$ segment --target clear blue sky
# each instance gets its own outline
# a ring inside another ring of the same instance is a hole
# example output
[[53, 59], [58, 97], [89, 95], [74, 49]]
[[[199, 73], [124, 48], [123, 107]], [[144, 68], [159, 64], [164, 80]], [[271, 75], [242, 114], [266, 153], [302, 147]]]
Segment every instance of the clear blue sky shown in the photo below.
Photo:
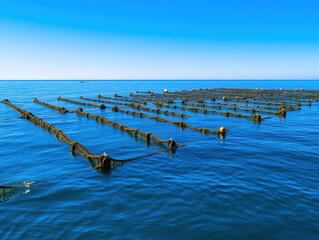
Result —
[[2, 0], [0, 4], [0, 79], [319, 79], [319, 0], [314, 0], [143, 0], [49, 0]]

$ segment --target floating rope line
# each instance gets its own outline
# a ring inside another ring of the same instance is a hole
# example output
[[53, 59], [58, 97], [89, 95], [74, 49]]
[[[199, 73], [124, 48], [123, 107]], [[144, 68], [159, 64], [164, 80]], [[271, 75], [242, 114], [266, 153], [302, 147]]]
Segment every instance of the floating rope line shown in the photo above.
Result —
[[[218, 103], [212, 105], [207, 103], [192, 103], [184, 102], [183, 105], [189, 106], [193, 106], [205, 108], [206, 107], [216, 109], [220, 109], [218, 110], [225, 109], [231, 109], [235, 111], [238, 110], [251, 112], [252, 109], [250, 109], [248, 104], [243, 105], [239, 105], [234, 103], [222, 103], [218, 102]], [[302, 108], [298, 107], [295, 108], [289, 105], [281, 104], [278, 105], [278, 106], [274, 107], [270, 106], [263, 106], [259, 105], [253, 106], [251, 107], [258, 109], [258, 111], [256, 112], [263, 113], [268, 113], [268, 111], [264, 111], [265, 109], [268, 110], [275, 110], [277, 111], [281, 109], [278, 107], [279, 106], [284, 107], [282, 106], [286, 107], [287, 112], [288, 111], [292, 111], [299, 110]], [[268, 114], [276, 114], [276, 112], [272, 112]]]
[[184, 98], [186, 97], [190, 100], [207, 99], [211, 99], [215, 101], [217, 98], [222, 100], [225, 96], [228, 101], [236, 100], [237, 101], [242, 101], [246, 102], [248, 98], [255, 100], [260, 99], [267, 100], [265, 99], [278, 101], [287, 100], [301, 101], [309, 102], [318, 101], [318, 90], [304, 90], [300, 91], [292, 90], [263, 90], [241, 89], [233, 89], [218, 88], [214, 89], [209, 89], [203, 90], [203, 89], [188, 91], [183, 91], [171, 93], [157, 94], [134, 94], [130, 95], [136, 97], [144, 99], [155, 99]]
[[8, 201], [11, 198], [16, 195], [16, 191], [18, 187], [14, 186], [0, 186], [0, 202], [4, 202]]
[[70, 103], [79, 105], [88, 106], [96, 108], [99, 108], [103, 110], [107, 108], [111, 108], [109, 107], [108, 107], [103, 104], [99, 105], [90, 103], [82, 102], [68, 99], [60, 97], [59, 95], [57, 99], [57, 100], [62, 101], [64, 101]]
[[[206, 114], [210, 113], [215, 114], [219, 114], [223, 115], [227, 117], [232, 117], [245, 118], [259, 123], [264, 120], [269, 118], [270, 117], [265, 118], [261, 118], [259, 114], [257, 114], [257, 110], [255, 111], [251, 111], [256, 114], [251, 116], [249, 115], [247, 115], [229, 112], [230, 111], [224, 112], [218, 111], [202, 108], [190, 107], [174, 105], [164, 103], [160, 101], [154, 101], [153, 103], [157, 105], [158, 108], [163, 107], [176, 109], [176, 108], [184, 110], [191, 111], [197, 113], [201, 113]], [[183, 103], [182, 101], [182, 104], [184, 104], [188, 102], [186, 101]], [[218, 106], [217, 108], [220, 109], [222, 108]], [[282, 115], [284, 115], [283, 112]]]
[[63, 107], [59, 107], [54, 105], [39, 101], [37, 98], [34, 98], [33, 101], [34, 102], [41, 105], [48, 107], [55, 110], [59, 111], [59, 113], [66, 113], [70, 111], [68, 110]]
[[[202, 108], [190, 107], [181, 106], [165, 104], [161, 102], [158, 102], [158, 107], [163, 107], [172, 108], [176, 109], [177, 108], [184, 110], [191, 111], [197, 113], [201, 113], [206, 114], [210, 113], [215, 114], [220, 114], [226, 117], [232, 117], [245, 118], [251, 120], [252, 120], [255, 122], [262, 122], [260, 121], [267, 119], [265, 118], [256, 118], [254, 114], [253, 116], [241, 114], [229, 112], [224, 112], [206, 109]], [[259, 113], [258, 116], [260, 116]], [[261, 120], [256, 120], [259, 119]]]
[[175, 112], [167, 111], [163, 111], [159, 109], [154, 109], [145, 107], [140, 104], [126, 103], [116, 102], [112, 101], [104, 100], [89, 98], [88, 98], [81, 96], [80, 98], [84, 100], [97, 102], [101, 102], [111, 104], [117, 105], [126, 106], [140, 110], [146, 111], [149, 112], [153, 112], [158, 114], [162, 114], [176, 116], [184, 118], [189, 116], [186, 114], [180, 114]]
[[[128, 102], [134, 102], [146, 105], [147, 103], [147, 101], [140, 100], [127, 97], [121, 96], [116, 93], [115, 94], [114, 96], [116, 100], [120, 100]], [[98, 98], [108, 99], [109, 100], [114, 100], [114, 98], [110, 97], [108, 97], [104, 96], [100, 94], [99, 93]]]
[[[280, 109], [276, 108], [274, 109], [279, 110], [276, 112], [263, 110], [259, 108], [255, 108], [249, 109], [251, 108], [245, 108], [234, 106], [226, 106], [228, 105], [223, 106], [219, 105], [219, 106], [214, 105], [210, 105], [202, 103], [185, 103], [182, 105], [191, 106], [192, 106], [204, 108], [206, 107], [207, 108], [221, 109], [223, 108], [230, 109], [234, 111], [242, 111], [256, 113], [260, 113], [269, 114], [278, 115], [281, 110], [281, 107]], [[295, 110], [294, 108], [289, 108], [290, 111]], [[167, 107], [168, 104], [163, 104], [163, 106]], [[169, 105], [169, 106], [174, 108], [174, 106]], [[288, 111], [288, 109], [285, 110]]]
[[[221, 114], [227, 117], [231, 116], [233, 117], [237, 117], [250, 119], [254, 121], [254, 116], [250, 116], [228, 112], [220, 112], [212, 110], [195, 108], [186, 107], [180, 106], [175, 106], [177, 105], [172, 106], [168, 104], [165, 104], [161, 102], [156, 102], [157, 106], [160, 107], [175, 108], [173, 109], [179, 108], [179, 109], [191, 111], [196, 113], [201, 112], [205, 114], [211, 113], [216, 114]], [[86, 98], [81, 96], [80, 98], [86, 100], [90, 101], [105, 102], [113, 104], [118, 104], [128, 106], [130, 106], [134, 105], [137, 109], [142, 109], [141, 106], [141, 105], [130, 104], [126, 104], [110, 101], [94, 99], [90, 98]], [[163, 111], [159, 109], [153, 109], [153, 111], [158, 113], [161, 112], [167, 113], [168, 111]], [[180, 115], [188, 116], [189, 115], [183, 114]], [[176, 112], [168, 112], [170, 113], [174, 113]]]
[[[105, 123], [109, 125], [128, 132], [130, 133], [134, 132], [134, 137], [141, 137], [146, 140], [147, 144], [151, 144], [150, 143], [151, 140], [158, 143], [159, 144], [167, 143], [170, 141], [168, 140], [163, 140], [156, 136], [151, 133], [146, 132], [148, 133], [142, 131], [138, 129], [133, 129], [128, 127], [124, 125], [108, 119], [102, 116], [93, 114], [87, 112], [83, 112], [83, 111], [82, 107], [76, 110], [68, 110], [64, 108], [63, 109], [67, 112], [76, 112], [78, 115], [92, 118], [98, 122]], [[167, 119], [156, 117], [149, 116], [143, 113], [136, 113], [140, 116], [143, 116], [147, 117], [151, 119], [160, 119], [157, 121], [170, 122], [176, 125], [181, 125], [185, 127], [185, 126], [189, 128], [192, 127], [187, 124], [183, 122], [173, 122]], [[59, 113], [63, 113], [60, 111], [61, 107], [39, 101], [38, 99], [34, 99], [33, 101], [37, 103], [55, 110], [59, 110]], [[220, 132], [219, 130], [215, 130], [213, 131], [205, 128], [201, 128], [201, 132], [206, 133], [212, 133], [216, 134]], [[122, 111], [125, 113], [132, 112], [130, 111], [122, 110], [118, 107], [116, 106], [111, 109], [116, 112]], [[64, 99], [60, 97], [60, 100], [64, 100]], [[190, 128], [192, 129], [198, 129], [196, 128]], [[71, 99], [72, 103], [74, 102]]]
[[[118, 107], [119, 106], [114, 106], [111, 111], [124, 113], [126, 114], [130, 114], [134, 116], [148, 118], [154, 121], [159, 122], [159, 121], [173, 124], [175, 126], [184, 129], [182, 128], [187, 128], [193, 130], [198, 131], [204, 134], [219, 134], [221, 128], [220, 128], [216, 130], [211, 130], [207, 128], [196, 128], [191, 126], [185, 122], [181, 121], [172, 121], [168, 119], [159, 117], [157, 116], [150, 116], [144, 113], [140, 112], [136, 112], [127, 110], [123, 110]], [[39, 101], [38, 99], [34, 99], [33, 101], [37, 103], [55, 110], [58, 110], [60, 113], [61, 107]], [[72, 110], [67, 110], [64, 108], [62, 109], [68, 112], [77, 112]]]
[[[193, 107], [193, 108], [181, 106], [177, 106], [177, 105], [172, 106], [168, 104], [165, 104], [161, 102], [155, 102], [155, 104], [159, 107], [175, 108], [173, 109], [179, 108], [179, 109], [191, 111], [196, 113], [200, 112], [206, 114], [210, 113], [217, 114], [221, 114], [227, 117], [235, 117], [244, 118], [252, 120], [256, 122], [260, 122], [266, 119], [268, 118], [261, 118], [261, 120], [260, 121], [256, 121], [256, 119], [260, 119], [253, 116], [249, 116], [242, 114], [233, 113], [229, 112], [220, 112], [212, 110], [196, 108]], [[141, 105], [129, 104], [125, 104], [117, 102], [88, 98], [83, 97], [81, 96], [80, 98], [85, 100], [92, 101], [100, 102], [104, 102], [112, 104], [118, 104], [128, 106], [133, 106], [137, 108], [138, 109], [144, 109]], [[158, 113], [162, 112], [167, 115], [167, 113], [178, 114], [174, 112], [164, 111], [163, 111], [159, 109], [152, 109], [152, 111]], [[189, 115], [183, 114], [179, 114], [183, 117], [187, 116]]]
[[[32, 113], [20, 108], [13, 104], [7, 99], [6, 99], [1, 102], [7, 105], [19, 112], [22, 116], [24, 118], [30, 121], [34, 124], [41, 127], [48, 132], [55, 135], [57, 139], [69, 145], [70, 146], [69, 151], [73, 154], [78, 153], [88, 159], [92, 167], [100, 171], [107, 171], [112, 170], [114, 166], [118, 166], [123, 164], [127, 161], [135, 160], [147, 157], [158, 153], [160, 152], [156, 152], [133, 158], [121, 160], [110, 158], [107, 154], [103, 153], [102, 155], [95, 155], [92, 153], [80, 143], [75, 141], [70, 138], [61, 130], [50, 124], [46, 122], [40, 118], [33, 115]], [[78, 115], [81, 115], [80, 111], [77, 111]], [[89, 117], [92, 114], [87, 113]], [[82, 114], [86, 116], [86, 112]], [[47, 107], [52, 106], [48, 104]], [[56, 108], [52, 108], [54, 109], [60, 111]], [[176, 146], [175, 148], [180, 147]]]
[[[182, 91], [170, 93], [166, 88], [164, 94], [156, 94], [151, 92], [147, 92], [135, 94], [131, 93], [130, 96], [134, 99], [141, 99], [147, 101], [151, 101], [159, 107], [178, 108], [185, 110], [196, 112], [200, 112], [205, 114], [210, 113], [215, 113], [222, 114], [227, 117], [231, 116], [236, 117], [245, 117], [254, 121], [260, 118], [255, 115], [258, 114], [268, 114], [277, 115], [283, 118], [285, 118], [288, 111], [296, 111], [301, 109], [300, 106], [311, 106], [311, 102], [318, 101], [319, 94], [318, 90], [297, 91], [293, 90], [267, 90], [235, 89], [226, 89], [222, 88], [212, 89], [206, 88], [208, 89], [203, 89], [188, 91]], [[241, 114], [233, 113], [237, 111], [253, 112], [254, 116], [248, 116]], [[237, 104], [237, 102], [242, 102], [246, 105], [243, 107]], [[225, 112], [221, 112], [221, 108], [232, 110]], [[207, 104], [207, 99], [215, 104]], [[181, 103], [182, 106], [178, 105], [171, 105], [174, 103]], [[208, 110], [207, 108], [217, 109], [217, 111]], [[222, 102], [216, 102], [217, 99]], [[278, 103], [276, 99], [280, 99]], [[198, 109], [200, 107], [203, 109]]]

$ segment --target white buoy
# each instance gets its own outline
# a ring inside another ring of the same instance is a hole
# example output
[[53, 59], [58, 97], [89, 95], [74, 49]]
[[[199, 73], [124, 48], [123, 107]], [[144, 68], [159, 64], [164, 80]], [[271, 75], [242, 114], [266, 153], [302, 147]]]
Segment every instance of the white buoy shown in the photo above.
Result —
[[165, 89], [164, 88], [163, 93], [168, 93], [168, 91], [169, 90]]

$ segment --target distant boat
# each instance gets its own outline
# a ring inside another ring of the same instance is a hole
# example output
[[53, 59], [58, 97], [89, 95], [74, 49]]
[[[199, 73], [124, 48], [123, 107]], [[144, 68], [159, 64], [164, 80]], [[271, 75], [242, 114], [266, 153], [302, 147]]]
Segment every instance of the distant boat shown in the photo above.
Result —
[[84, 83], [84, 81], [81, 81], [81, 83]]

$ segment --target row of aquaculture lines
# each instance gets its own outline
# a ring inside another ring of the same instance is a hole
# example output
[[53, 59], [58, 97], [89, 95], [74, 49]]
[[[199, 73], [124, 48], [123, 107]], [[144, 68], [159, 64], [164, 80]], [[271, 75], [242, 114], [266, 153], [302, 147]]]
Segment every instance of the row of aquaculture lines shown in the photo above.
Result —
[[[143, 158], [157, 153], [157, 152], [129, 159], [119, 160], [111, 158], [106, 154], [99, 155], [95, 155], [80, 143], [75, 141], [70, 138], [61, 130], [49, 123], [27, 111], [11, 103], [9, 100], [6, 99], [1, 102], [11, 107], [20, 113], [22, 117], [41, 127], [45, 130], [54, 135], [56, 138], [70, 146], [69, 150], [73, 154], [77, 153], [83, 156], [90, 161], [91, 166], [99, 170], [110, 170], [113, 166], [117, 166], [123, 164], [128, 161]], [[110, 120], [103, 116], [98, 115], [83, 111], [83, 108], [79, 108], [75, 110], [70, 110], [63, 107], [40, 101], [34, 97], [33, 102], [47, 107], [57, 111], [61, 114], [71, 113], [75, 113], [80, 117], [84, 117], [92, 119], [102, 124], [106, 124], [126, 132], [131, 136], [135, 138], [140, 138], [145, 140], [147, 144], [154, 142], [167, 148], [173, 150], [184, 145], [177, 144], [171, 137], [169, 140], [165, 140], [158, 137], [150, 132], [144, 132], [139, 129], [131, 128], [125, 125]], [[172, 121], [168, 119], [157, 116], [150, 116], [144, 113], [131, 111], [127, 110], [123, 110], [116, 106], [109, 107], [102, 104], [97, 105], [92, 103], [76, 101], [64, 98], [58, 97], [58, 100], [80, 105], [103, 109], [109, 108], [114, 112], [129, 114], [138, 117], [144, 117], [155, 121], [159, 121], [172, 124], [181, 128], [188, 128], [192, 130], [198, 131], [204, 134], [217, 134], [220, 136], [225, 137], [227, 129], [223, 127], [217, 130], [212, 130], [205, 128], [195, 128], [182, 121]], [[156, 113], [161, 113], [173, 115], [173, 116], [186, 117], [186, 115], [173, 112], [163, 111], [156, 111]], [[153, 111], [150, 108], [149, 111]]]
[[[227, 117], [234, 117], [245, 118], [252, 121], [260, 123], [262, 121], [266, 119], [267, 118], [262, 118], [260, 114], [257, 113], [263, 112], [265, 113], [266, 111], [250, 110], [244, 110], [254, 113], [254, 115], [246, 115], [244, 114], [227, 111], [220, 111], [216, 110], [208, 109], [206, 105], [201, 104], [196, 107], [188, 107], [185, 102], [184, 105], [174, 105], [167, 103], [160, 102], [159, 100], [156, 100], [152, 103], [156, 105], [157, 109], [152, 109], [153, 112], [157, 112], [160, 113], [160, 111], [164, 112], [168, 112], [160, 110], [160, 108], [164, 107], [168, 108], [179, 109], [184, 111], [188, 111], [196, 113], [209, 114], [219, 114], [223, 115]], [[98, 102], [103, 103], [122, 105], [127, 106], [131, 106], [135, 104], [133, 104], [125, 103], [116, 101], [118, 102], [107, 100], [100, 100], [104, 97], [101, 95], [99, 95], [100, 99], [89, 98], [86, 98], [81, 96], [81, 99], [85, 100]], [[269, 114], [274, 114], [279, 115], [285, 117], [286, 115], [286, 110], [283, 106], [279, 111], [275, 113], [273, 112], [267, 111], [268, 115]], [[141, 105], [137, 105], [136, 109], [142, 110]], [[187, 117], [189, 115], [183, 114]], [[150, 109], [151, 108], [147, 108], [143, 107], [146, 109]], [[218, 107], [219, 110], [222, 107]], [[177, 113], [174, 114], [177, 115]]]
[[318, 90], [273, 90], [233, 89], [228, 89], [222, 88], [212, 89], [206, 88], [208, 89], [203, 89], [188, 91], [185, 90], [171, 93], [166, 90], [165, 94], [157, 94], [150, 91], [145, 92], [141, 92], [137, 91], [136, 94], [131, 93], [130, 96], [135, 97], [137, 96], [150, 99], [159, 98], [164, 99], [177, 98], [181, 99], [187, 97], [191, 100], [206, 99], [210, 99], [213, 101], [220, 99], [226, 98], [230, 101], [242, 102], [246, 102], [250, 100], [256, 101], [258, 99], [261, 101], [272, 101], [276, 102], [281, 101], [289, 101], [293, 103], [300, 102], [305, 102], [309, 103], [314, 101], [318, 101]]
[[[221, 133], [221, 132], [220, 128], [216, 130], [211, 130], [207, 128], [198, 128], [190, 126], [190, 125], [183, 121], [172, 121], [166, 118], [161, 117], [157, 116], [151, 116], [146, 114], [142, 112], [137, 112], [128, 110], [124, 110], [117, 106], [110, 107], [104, 106], [106, 107], [102, 109], [109, 108], [114, 112], [129, 114], [133, 116], [142, 118], [142, 117], [150, 119], [154, 121], [159, 122], [169, 123], [174, 125], [180, 128], [187, 128], [196, 131], [198, 131], [204, 134], [216, 134]], [[89, 103], [77, 101], [69, 99], [58, 97], [58, 100], [67, 102], [79, 105], [86, 105]], [[100, 105], [91, 104], [89, 105], [97, 108], [101, 108]], [[55, 107], [50, 107], [54, 109], [58, 108], [57, 111], [60, 107], [53, 106]], [[41, 104], [39, 100], [36, 100], [36, 102]], [[88, 98], [80, 97], [83, 99], [90, 99]], [[98, 101], [103, 101], [101, 100], [95, 100]]]
[[288, 90], [284, 91], [276, 90], [263, 90], [259, 92], [258, 90], [244, 90], [238, 89], [237, 91], [233, 90], [220, 89], [216, 90], [212, 90], [201, 90], [185, 91], [161, 94], [156, 94], [150, 91], [141, 93], [140, 91], [135, 94], [131, 93], [130, 95], [132, 99], [149, 100], [147, 101], [155, 100], [170, 101], [176, 99], [187, 99], [190, 101], [201, 102], [205, 100], [209, 100], [213, 102], [220, 100], [221, 101], [234, 102], [238, 103], [238, 102], [254, 104], [266, 105], [281, 104], [284, 100], [287, 105], [289, 104], [298, 106], [305, 105], [311, 105], [311, 102], [318, 102], [318, 91], [293, 91]]
[[[66, 135], [63, 131], [57, 128], [53, 125], [34, 115], [32, 113], [20, 108], [12, 103], [7, 99], [6, 99], [1, 102], [7, 105], [14, 109], [21, 114], [21, 117], [32, 122], [34, 124], [41, 127], [46, 131], [52, 134], [59, 140], [69, 145], [70, 146], [69, 150], [73, 155], [77, 153], [83, 156], [88, 159], [92, 167], [100, 171], [111, 170], [115, 166], [123, 165], [125, 161], [119, 160], [114, 159], [109, 157], [108, 155], [104, 153], [101, 155], [95, 155], [88, 150], [88, 149], [78, 142], [73, 140]], [[60, 107], [49, 104], [41, 103], [41, 104], [54, 109], [62, 113], [73, 112]], [[34, 99], [35, 102], [40, 103], [37, 99]], [[62, 111], [60, 110], [65, 109]]]
[[[185, 111], [196, 113], [209, 114], [218, 114], [228, 117], [236, 117], [248, 119], [258, 123], [270, 117], [262, 118], [260, 114], [275, 115], [285, 118], [288, 111], [300, 110], [302, 106], [311, 106], [312, 102], [318, 101], [319, 91], [299, 90], [261, 90], [239, 89], [203, 89], [188, 91], [182, 91], [170, 93], [165, 89], [164, 94], [157, 94], [150, 91], [131, 93], [129, 97], [121, 96], [116, 93], [114, 97], [104, 96], [100, 94], [95, 98], [91, 98], [80, 96], [81, 101], [58, 97], [57, 100], [66, 102], [77, 105], [98, 108], [102, 110], [108, 109], [115, 113], [128, 114], [140, 118], [146, 118], [156, 122], [161, 122], [173, 125], [181, 129], [185, 128], [205, 134], [217, 134], [220, 138], [224, 138], [228, 129], [223, 127], [214, 130], [206, 128], [193, 127], [184, 121], [175, 121], [158, 115], [172, 116], [176, 118], [186, 118], [191, 117]], [[32, 101], [54, 110], [61, 114], [77, 114], [78, 117], [84, 117], [95, 120], [97, 122], [127, 132], [129, 136], [145, 140], [146, 144], [156, 143], [162, 149], [156, 152], [128, 159], [119, 160], [110, 157], [105, 153], [98, 155], [91, 153], [88, 149], [78, 142], [71, 139], [61, 130], [49, 123], [27, 111], [18, 107], [6, 99], [1, 102], [11, 107], [20, 113], [22, 117], [41, 127], [45, 130], [54, 135], [56, 138], [70, 146], [69, 151], [73, 154], [79, 154], [88, 159], [92, 167], [100, 171], [107, 171], [128, 161], [139, 159], [164, 151], [166, 149], [172, 150], [184, 146], [176, 143], [174, 139], [162, 139], [150, 132], [145, 132], [108, 119], [103, 116], [86, 112], [80, 107], [76, 109], [67, 109], [62, 106], [58, 106], [41, 101], [36, 98]], [[164, 110], [163, 108], [175, 109], [172, 111]], [[250, 112], [250, 115], [244, 114], [238, 112]], [[179, 112], [175, 112], [177, 108]]]
[[[287, 112], [290, 111], [300, 110], [302, 106], [311, 106], [312, 102], [318, 102], [319, 91], [315, 90], [261, 90], [239, 89], [201, 89], [199, 90], [173, 92], [171, 93], [166, 90], [163, 94], [157, 94], [150, 91], [144, 92], [131, 93], [130, 96], [132, 100], [136, 100], [152, 102], [159, 107], [176, 108], [197, 112], [201, 112], [205, 114], [209, 112], [216, 113], [220, 113], [226, 116], [241, 117], [245, 117], [254, 121], [259, 118], [236, 113], [236, 111], [249, 112], [255, 114], [268, 114], [277, 115], [281, 117], [286, 117]], [[225, 112], [207, 111], [209, 109], [224, 109], [231, 110]], [[123, 97], [116, 94], [114, 98], [124, 100]]]

